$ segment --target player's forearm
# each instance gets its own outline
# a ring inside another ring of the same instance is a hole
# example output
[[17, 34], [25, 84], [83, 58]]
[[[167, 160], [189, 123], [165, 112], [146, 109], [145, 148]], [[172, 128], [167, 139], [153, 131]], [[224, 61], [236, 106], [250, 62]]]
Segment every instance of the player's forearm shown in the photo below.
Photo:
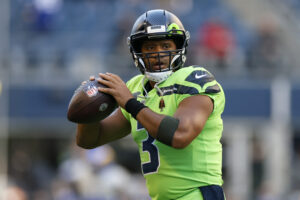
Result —
[[157, 132], [160, 124], [162, 120], [165, 116], [165, 115], [158, 114], [154, 112], [148, 108], [145, 108], [140, 111], [137, 116], [137, 119], [143, 126], [153, 138], [156, 138], [157, 136]]
[[[171, 123], [166, 127], [160, 130], [159, 130], [164, 122], [162, 121], [167, 117], [175, 119], [173, 120], [178, 120], [178, 119], [169, 116], [158, 114], [154, 112], [148, 108], [144, 108], [146, 109], [141, 110], [137, 116], [137, 120], [139, 121], [152, 137], [166, 144], [164, 138], [164, 142], [160, 140], [158, 135], [159, 133], [161, 138], [162, 134], [168, 134], [168, 138], [169, 142], [166, 142], [171, 146], [179, 149], [184, 148], [192, 141], [190, 132], [189, 128], [186, 122], [186, 120], [181, 119], [179, 124], [179, 120], [178, 122], [177, 127], [176, 126], [175, 128], [176, 124]], [[161, 130], [166, 130], [165, 132], [161, 132]]]
[[77, 125], [76, 140], [77, 145], [81, 147], [86, 149], [90, 149], [94, 148], [98, 146], [99, 134], [99, 123], [97, 122], [95, 123], [83, 124], [79, 124]]
[[[135, 99], [131, 99], [126, 103], [125, 108], [133, 117], [139, 121], [139, 122], [147, 131], [152, 137], [165, 144], [171, 146], [175, 148], [184, 148], [189, 143], [185, 142], [186, 138], [187, 137], [183, 137], [188, 133], [184, 128], [179, 129], [184, 131], [182, 132], [184, 133], [178, 132], [178, 129], [180, 122], [179, 118], [174, 117], [166, 115], [162, 115], [154, 112], [146, 106], [141, 103]], [[174, 140], [174, 135], [179, 133], [179, 137], [176, 137], [176, 140]]]
[[163, 119], [164, 115], [161, 115], [154, 112], [146, 106], [140, 102], [136, 99], [134, 98], [132, 98], [128, 100], [125, 105], [124, 108], [127, 112], [131, 114], [132, 117], [138, 120], [141, 125], [145, 128], [152, 137], [156, 138], [158, 128], [162, 119]]

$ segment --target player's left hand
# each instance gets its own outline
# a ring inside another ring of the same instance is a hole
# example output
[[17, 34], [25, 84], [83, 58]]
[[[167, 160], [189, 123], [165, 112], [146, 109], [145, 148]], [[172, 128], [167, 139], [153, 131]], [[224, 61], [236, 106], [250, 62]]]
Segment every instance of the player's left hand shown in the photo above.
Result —
[[133, 98], [133, 96], [132, 94], [127, 87], [125, 83], [118, 75], [110, 73], [104, 73], [106, 74], [100, 73], [99, 72], [99, 77], [102, 79], [97, 79], [98, 82], [102, 84], [107, 86], [109, 88], [98, 88], [99, 91], [102, 92], [112, 95], [120, 106], [125, 109], [125, 105], [129, 99]]

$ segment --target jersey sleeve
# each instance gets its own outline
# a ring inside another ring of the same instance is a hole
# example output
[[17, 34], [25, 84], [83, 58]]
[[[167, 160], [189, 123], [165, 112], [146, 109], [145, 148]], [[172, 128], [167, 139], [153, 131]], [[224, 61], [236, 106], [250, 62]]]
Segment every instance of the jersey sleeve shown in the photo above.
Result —
[[225, 102], [223, 90], [220, 84], [218, 83], [213, 75], [203, 67], [193, 67], [185, 71], [184, 75], [181, 80], [179, 87], [178, 85], [177, 98], [177, 106], [184, 99], [191, 96], [196, 95], [204, 95], [208, 96], [213, 100], [214, 104], [214, 109], [217, 107], [221, 109], [224, 109], [224, 104]]
[[124, 117], [129, 121], [130, 121], [130, 115], [125, 109], [121, 108], [121, 111]]

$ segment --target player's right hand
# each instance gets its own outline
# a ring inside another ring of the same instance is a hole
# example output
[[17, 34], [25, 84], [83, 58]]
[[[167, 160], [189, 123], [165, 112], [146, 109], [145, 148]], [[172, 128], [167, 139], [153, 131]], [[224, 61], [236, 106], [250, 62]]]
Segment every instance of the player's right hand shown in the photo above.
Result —
[[98, 82], [106, 86], [107, 86], [107, 88], [103, 87], [97, 89], [101, 92], [108, 93], [106, 94], [112, 95], [119, 105], [123, 108], [125, 108], [125, 105], [129, 99], [133, 98], [133, 96], [129, 89], [127, 88], [126, 84], [118, 75], [110, 73], [104, 73], [106, 74], [99, 73], [99, 75], [100, 79], [97, 79]]

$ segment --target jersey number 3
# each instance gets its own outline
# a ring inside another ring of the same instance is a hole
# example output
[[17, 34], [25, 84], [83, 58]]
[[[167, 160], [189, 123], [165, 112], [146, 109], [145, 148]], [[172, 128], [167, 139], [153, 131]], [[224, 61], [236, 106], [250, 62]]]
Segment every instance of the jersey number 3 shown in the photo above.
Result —
[[[154, 143], [153, 145], [154, 139], [154, 138], [149, 135], [147, 131], [148, 138], [146, 140], [142, 141], [142, 146], [143, 152], [148, 152], [149, 154], [150, 161], [146, 163], [142, 163], [142, 168], [144, 176], [145, 174], [154, 173], [158, 171], [159, 165], [159, 154], [157, 146]], [[143, 126], [138, 122], [137, 127], [138, 125], [137, 130], [143, 129]]]

